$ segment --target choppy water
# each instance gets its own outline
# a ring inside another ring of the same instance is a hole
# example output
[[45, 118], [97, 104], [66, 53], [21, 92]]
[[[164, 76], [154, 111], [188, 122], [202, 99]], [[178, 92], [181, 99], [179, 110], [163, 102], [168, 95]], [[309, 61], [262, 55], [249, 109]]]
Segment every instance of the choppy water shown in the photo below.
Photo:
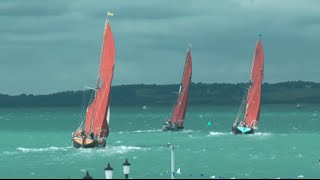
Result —
[[[166, 146], [168, 142], [175, 144], [175, 155], [176, 169], [180, 168], [182, 174], [177, 174], [176, 178], [207, 178], [211, 177], [236, 178], [295, 178], [299, 177], [320, 178], [320, 144], [318, 140], [320, 136], [320, 105], [306, 105], [301, 109], [296, 109], [294, 105], [263, 105], [261, 111], [261, 120], [256, 135], [236, 136], [230, 133], [232, 124], [238, 107], [225, 106], [189, 107], [185, 122], [185, 130], [178, 132], [164, 132], [160, 130], [163, 122], [171, 111], [171, 107], [151, 107], [147, 110], [142, 110], [142, 107], [111, 107], [110, 135], [105, 149], [72, 149], [71, 134], [80, 123], [82, 115], [79, 108], [38, 108], [0, 109], [0, 135], [2, 142], [0, 146], [0, 178], [83, 178], [87, 169], [94, 178], [104, 178], [104, 169], [109, 161], [114, 170], [114, 178], [123, 178], [122, 165], [127, 157], [132, 167], [130, 177], [135, 178], [170, 178], [170, 149]], [[207, 126], [208, 121], [212, 121], [212, 127]]]

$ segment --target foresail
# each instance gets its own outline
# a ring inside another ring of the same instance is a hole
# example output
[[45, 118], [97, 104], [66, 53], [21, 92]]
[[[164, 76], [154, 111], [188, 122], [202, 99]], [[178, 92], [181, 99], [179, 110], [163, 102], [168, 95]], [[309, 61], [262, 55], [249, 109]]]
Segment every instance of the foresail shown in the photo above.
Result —
[[174, 108], [174, 110], [172, 120], [173, 123], [178, 123], [179, 125], [183, 125], [183, 123], [187, 107], [188, 99], [189, 85], [190, 87], [192, 72], [192, 62], [190, 49], [188, 49], [187, 54], [184, 71], [182, 78], [182, 82], [180, 87], [179, 92], [178, 100]]
[[256, 46], [253, 63], [252, 67], [251, 78], [252, 83], [249, 89], [248, 95], [247, 98], [247, 105], [245, 114], [245, 118], [246, 124], [250, 127], [256, 126], [259, 120], [261, 101], [262, 83], [263, 79], [264, 63], [264, 53], [262, 45], [261, 40], [259, 40]]

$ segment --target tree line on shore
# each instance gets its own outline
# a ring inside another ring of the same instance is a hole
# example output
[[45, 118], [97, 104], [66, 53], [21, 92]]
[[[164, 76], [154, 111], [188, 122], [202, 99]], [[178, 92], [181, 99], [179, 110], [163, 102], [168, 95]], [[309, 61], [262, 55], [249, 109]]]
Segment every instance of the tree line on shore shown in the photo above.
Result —
[[[134, 105], [171, 105], [175, 103], [177, 99], [179, 87], [179, 84], [161, 85], [152, 84], [152, 85], [137, 84], [135, 85], [126, 85], [112, 86], [111, 93], [111, 105], [127, 106]], [[306, 103], [315, 104], [320, 103], [320, 83], [300, 81], [287, 81], [289, 82], [273, 83], [274, 84], [264, 83], [262, 87], [262, 104], [277, 104]], [[199, 82], [201, 83], [192, 83], [189, 92], [189, 105], [218, 105], [239, 104], [246, 96], [249, 83], [213, 83], [209, 84]], [[0, 94], [0, 107], [36, 107], [67, 106], [77, 106], [89, 103], [93, 96], [94, 91], [90, 90], [79, 91], [67, 91], [44, 95], [23, 94], [15, 96]]]

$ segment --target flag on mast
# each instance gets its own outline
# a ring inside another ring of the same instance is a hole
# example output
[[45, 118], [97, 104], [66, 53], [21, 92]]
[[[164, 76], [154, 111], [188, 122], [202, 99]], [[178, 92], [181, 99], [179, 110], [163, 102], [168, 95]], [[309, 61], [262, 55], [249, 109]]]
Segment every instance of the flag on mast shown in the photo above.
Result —
[[113, 16], [114, 14], [113, 13], [108, 11], [107, 14], [107, 16]]

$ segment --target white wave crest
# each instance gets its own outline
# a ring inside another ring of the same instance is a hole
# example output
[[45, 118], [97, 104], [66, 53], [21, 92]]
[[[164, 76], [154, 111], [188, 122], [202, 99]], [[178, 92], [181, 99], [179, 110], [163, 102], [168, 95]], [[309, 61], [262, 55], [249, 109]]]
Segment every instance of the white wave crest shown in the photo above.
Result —
[[135, 150], [146, 151], [151, 149], [149, 148], [145, 148], [133, 146], [113, 146], [109, 147], [105, 149], [101, 149], [100, 151], [109, 151], [121, 154], [124, 154], [128, 152], [137, 151]]
[[104, 156], [111, 156], [117, 154], [124, 154], [135, 151], [139, 150], [140, 151], [146, 151], [151, 149], [149, 148], [145, 148], [134, 146], [108, 146], [104, 148], [100, 148], [84, 149], [80, 148], [78, 153], [73, 154], [76, 156], [77, 156], [80, 154], [90, 156], [98, 153]]
[[17, 154], [17, 152], [13, 152], [5, 151], [4, 150], [3, 155], [13, 155]]
[[163, 131], [160, 129], [155, 129], [151, 130], [142, 130], [132, 131], [135, 133], [148, 133], [159, 132]]
[[229, 135], [233, 133], [229, 133], [215, 132], [210, 132], [208, 136], [215, 136], [228, 135]]
[[251, 136], [270, 136], [273, 134], [268, 132], [262, 133], [263, 132], [258, 132], [256, 133], [248, 135]]
[[188, 129], [184, 130], [183, 129], [182, 133], [191, 133], [195, 131], [191, 130], [186, 130]]
[[16, 150], [20, 151], [24, 153], [33, 152], [40, 152], [55, 151], [69, 151], [67, 150], [73, 147], [55, 147], [51, 146], [53, 147], [43, 148], [28, 148], [18, 147]]
[[124, 134], [133, 133], [151, 133], [160, 132], [163, 130], [159, 129], [153, 129], [149, 130], [143, 130], [129, 131], [121, 131], [117, 133], [119, 134], [123, 134], [126, 133]]

